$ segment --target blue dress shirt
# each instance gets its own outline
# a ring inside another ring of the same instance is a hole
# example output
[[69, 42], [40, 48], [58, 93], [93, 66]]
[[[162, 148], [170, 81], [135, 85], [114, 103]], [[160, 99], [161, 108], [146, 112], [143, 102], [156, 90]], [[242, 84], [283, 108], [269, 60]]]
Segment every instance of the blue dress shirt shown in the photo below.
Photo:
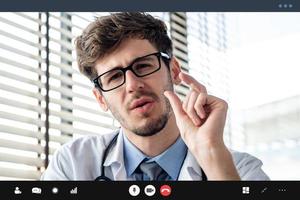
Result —
[[121, 129], [119, 133], [123, 134], [124, 148], [124, 161], [127, 174], [127, 177], [131, 179], [133, 178], [133, 175], [136, 169], [145, 158], [149, 162], [155, 161], [171, 178], [170, 180], [177, 180], [184, 160], [187, 152], [187, 147], [180, 136], [174, 144], [170, 146], [170, 147], [160, 154], [154, 157], [149, 157], [142, 153], [135, 145], [131, 143]]

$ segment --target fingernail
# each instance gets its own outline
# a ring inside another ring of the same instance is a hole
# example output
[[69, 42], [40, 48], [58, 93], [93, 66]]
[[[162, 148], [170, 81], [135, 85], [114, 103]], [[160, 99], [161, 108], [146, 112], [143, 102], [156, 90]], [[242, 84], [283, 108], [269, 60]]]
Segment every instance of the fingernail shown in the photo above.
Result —
[[205, 113], [201, 113], [201, 117], [200, 115], [201, 119], [203, 119], [205, 118]]
[[194, 122], [197, 126], [198, 125], [200, 124], [200, 120], [199, 119], [195, 119]]

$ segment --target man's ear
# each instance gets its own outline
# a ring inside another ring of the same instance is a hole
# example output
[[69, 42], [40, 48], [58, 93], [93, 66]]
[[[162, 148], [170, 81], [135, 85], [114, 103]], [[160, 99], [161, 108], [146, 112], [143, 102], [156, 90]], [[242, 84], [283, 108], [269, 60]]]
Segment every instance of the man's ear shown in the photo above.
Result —
[[106, 101], [104, 97], [99, 90], [100, 89], [94, 88], [93, 89], [93, 93], [96, 98], [96, 99], [98, 103], [102, 109], [102, 110], [106, 112], [107, 110], [108, 112], [108, 106]]
[[170, 62], [170, 69], [172, 81], [174, 84], [178, 85], [182, 82], [181, 81], [179, 77], [179, 74], [181, 71], [180, 65], [177, 59], [173, 56]]

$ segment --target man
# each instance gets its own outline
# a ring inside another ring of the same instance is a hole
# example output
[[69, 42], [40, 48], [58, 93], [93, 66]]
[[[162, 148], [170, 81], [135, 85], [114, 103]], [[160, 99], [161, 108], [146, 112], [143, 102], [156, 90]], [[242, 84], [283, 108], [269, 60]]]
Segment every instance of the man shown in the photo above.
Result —
[[[101, 108], [105, 111], [110, 110], [115, 118], [120, 122], [121, 128], [110, 134], [83, 137], [66, 144], [54, 154], [49, 166], [42, 176], [42, 180], [204, 180], [265, 180], [269, 177], [261, 170], [262, 162], [249, 154], [231, 151], [224, 145], [223, 134], [227, 109], [227, 103], [223, 100], [207, 94], [206, 88], [188, 74], [181, 72], [178, 61], [172, 54], [172, 43], [167, 34], [166, 26], [162, 21], [144, 13], [117, 13], [98, 18], [88, 26], [76, 40], [77, 59], [80, 71], [95, 83], [93, 93]], [[191, 88], [183, 103], [174, 92], [173, 84], [185, 83]]]

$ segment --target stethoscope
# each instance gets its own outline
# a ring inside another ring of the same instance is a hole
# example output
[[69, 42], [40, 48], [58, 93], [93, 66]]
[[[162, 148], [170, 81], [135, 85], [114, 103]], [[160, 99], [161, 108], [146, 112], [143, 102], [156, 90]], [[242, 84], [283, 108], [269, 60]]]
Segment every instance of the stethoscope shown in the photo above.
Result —
[[[94, 181], [112, 181], [112, 179], [111, 179], [105, 175], [104, 164], [105, 161], [107, 157], [109, 152], [115, 143], [116, 143], [117, 139], [117, 138], [119, 134], [116, 134], [111, 141], [104, 151], [104, 152], [101, 165], [100, 170], [101, 168], [101, 175], [97, 177]], [[202, 179], [202, 181], [207, 181], [207, 177], [205, 173], [201, 167]]]

